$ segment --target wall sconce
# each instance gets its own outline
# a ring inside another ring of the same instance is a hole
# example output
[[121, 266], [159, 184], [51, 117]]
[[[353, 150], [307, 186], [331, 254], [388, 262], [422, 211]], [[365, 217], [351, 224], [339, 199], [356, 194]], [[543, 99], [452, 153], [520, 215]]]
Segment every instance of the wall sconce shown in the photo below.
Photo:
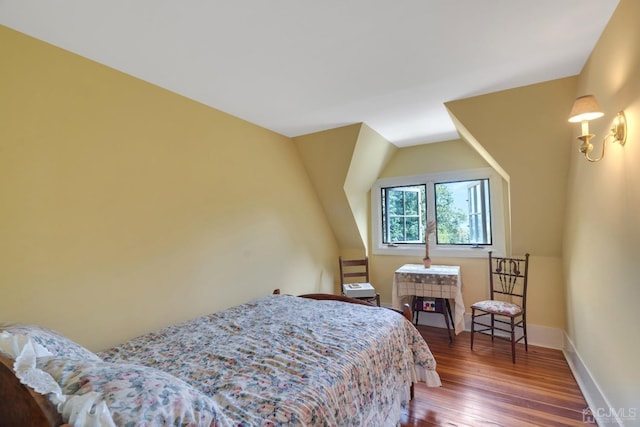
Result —
[[601, 117], [604, 115], [596, 99], [593, 95], [587, 95], [576, 98], [568, 121], [574, 123], [581, 122], [582, 134], [576, 138], [583, 142], [579, 148], [580, 152], [584, 154], [586, 159], [591, 162], [597, 162], [604, 158], [607, 138], [612, 137], [614, 142], [624, 145], [626, 141], [626, 118], [624, 112], [620, 111], [615, 118], [611, 129], [608, 135], [603, 139], [601, 157], [593, 159], [589, 155], [593, 149], [593, 145], [589, 142], [595, 135], [589, 133], [589, 127], [588, 122]]

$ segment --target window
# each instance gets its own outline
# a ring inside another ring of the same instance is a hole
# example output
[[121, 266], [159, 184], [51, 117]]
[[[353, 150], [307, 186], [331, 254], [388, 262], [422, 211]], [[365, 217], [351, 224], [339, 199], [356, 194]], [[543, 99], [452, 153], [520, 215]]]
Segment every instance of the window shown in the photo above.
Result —
[[383, 234], [383, 243], [389, 244], [396, 243], [424, 243], [424, 220], [426, 213], [424, 203], [425, 185], [420, 186], [398, 187], [382, 188], [382, 203], [384, 207], [382, 220]]
[[435, 245], [431, 241], [430, 248], [431, 256], [446, 256], [459, 257], [486, 256], [486, 252], [491, 249], [498, 253], [504, 253], [504, 228], [502, 200], [502, 179], [491, 168], [416, 176], [382, 179], [377, 182], [372, 190], [372, 220], [373, 254], [422, 255], [424, 250], [426, 222], [433, 218], [436, 222]]
[[489, 179], [481, 179], [452, 182], [434, 183], [436, 225], [436, 244], [467, 245], [492, 245], [491, 230], [491, 223]]

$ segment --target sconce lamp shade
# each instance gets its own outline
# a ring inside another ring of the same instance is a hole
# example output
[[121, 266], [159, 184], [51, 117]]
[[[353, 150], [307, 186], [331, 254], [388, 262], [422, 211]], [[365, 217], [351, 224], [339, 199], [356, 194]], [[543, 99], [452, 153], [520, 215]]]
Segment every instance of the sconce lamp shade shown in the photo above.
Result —
[[593, 95], [586, 95], [577, 98], [575, 101], [569, 117], [568, 121], [574, 123], [588, 121], [602, 117], [604, 114], [597, 101]]
[[600, 157], [596, 158], [589, 157], [593, 149], [593, 145], [589, 142], [596, 135], [589, 133], [589, 121], [595, 119], [602, 117], [604, 115], [597, 101], [593, 95], [587, 95], [576, 98], [568, 121], [574, 123], [580, 122], [582, 134], [576, 138], [582, 141], [579, 150], [589, 162], [598, 162], [604, 158], [607, 140], [610, 137], [612, 141], [624, 145], [626, 141], [627, 126], [624, 111], [620, 111], [616, 116], [613, 126], [605, 137], [602, 144], [602, 151]]

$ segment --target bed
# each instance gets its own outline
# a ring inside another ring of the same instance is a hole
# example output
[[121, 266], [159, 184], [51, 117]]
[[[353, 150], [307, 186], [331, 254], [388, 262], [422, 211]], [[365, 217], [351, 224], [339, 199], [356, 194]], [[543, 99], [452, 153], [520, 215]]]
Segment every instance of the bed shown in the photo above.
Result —
[[74, 426], [144, 426], [167, 425], [192, 426], [269, 426], [282, 425], [355, 426], [398, 425], [403, 407], [410, 401], [413, 384], [420, 382], [433, 387], [441, 385], [434, 359], [426, 343], [411, 322], [392, 310], [376, 307], [343, 297], [315, 294], [306, 296], [272, 295], [150, 333], [96, 354], [55, 332], [33, 325], [11, 324], [0, 327], [0, 415], [4, 425], [58, 426], [67, 423]]

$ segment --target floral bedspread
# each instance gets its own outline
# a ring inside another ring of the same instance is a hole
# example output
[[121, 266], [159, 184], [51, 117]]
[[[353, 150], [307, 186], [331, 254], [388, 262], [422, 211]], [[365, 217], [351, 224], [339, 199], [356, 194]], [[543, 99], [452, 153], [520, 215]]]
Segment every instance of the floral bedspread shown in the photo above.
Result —
[[369, 426], [398, 424], [401, 406], [409, 401], [409, 383], [421, 381], [430, 386], [440, 386], [440, 379], [435, 370], [436, 363], [427, 345], [416, 329], [399, 314], [389, 309], [331, 301], [320, 301], [284, 295], [274, 295], [163, 329], [137, 338], [98, 355], [108, 362], [131, 362], [159, 369], [173, 375], [212, 397], [222, 414], [217, 414], [217, 424], [243, 426], [286, 425]]

